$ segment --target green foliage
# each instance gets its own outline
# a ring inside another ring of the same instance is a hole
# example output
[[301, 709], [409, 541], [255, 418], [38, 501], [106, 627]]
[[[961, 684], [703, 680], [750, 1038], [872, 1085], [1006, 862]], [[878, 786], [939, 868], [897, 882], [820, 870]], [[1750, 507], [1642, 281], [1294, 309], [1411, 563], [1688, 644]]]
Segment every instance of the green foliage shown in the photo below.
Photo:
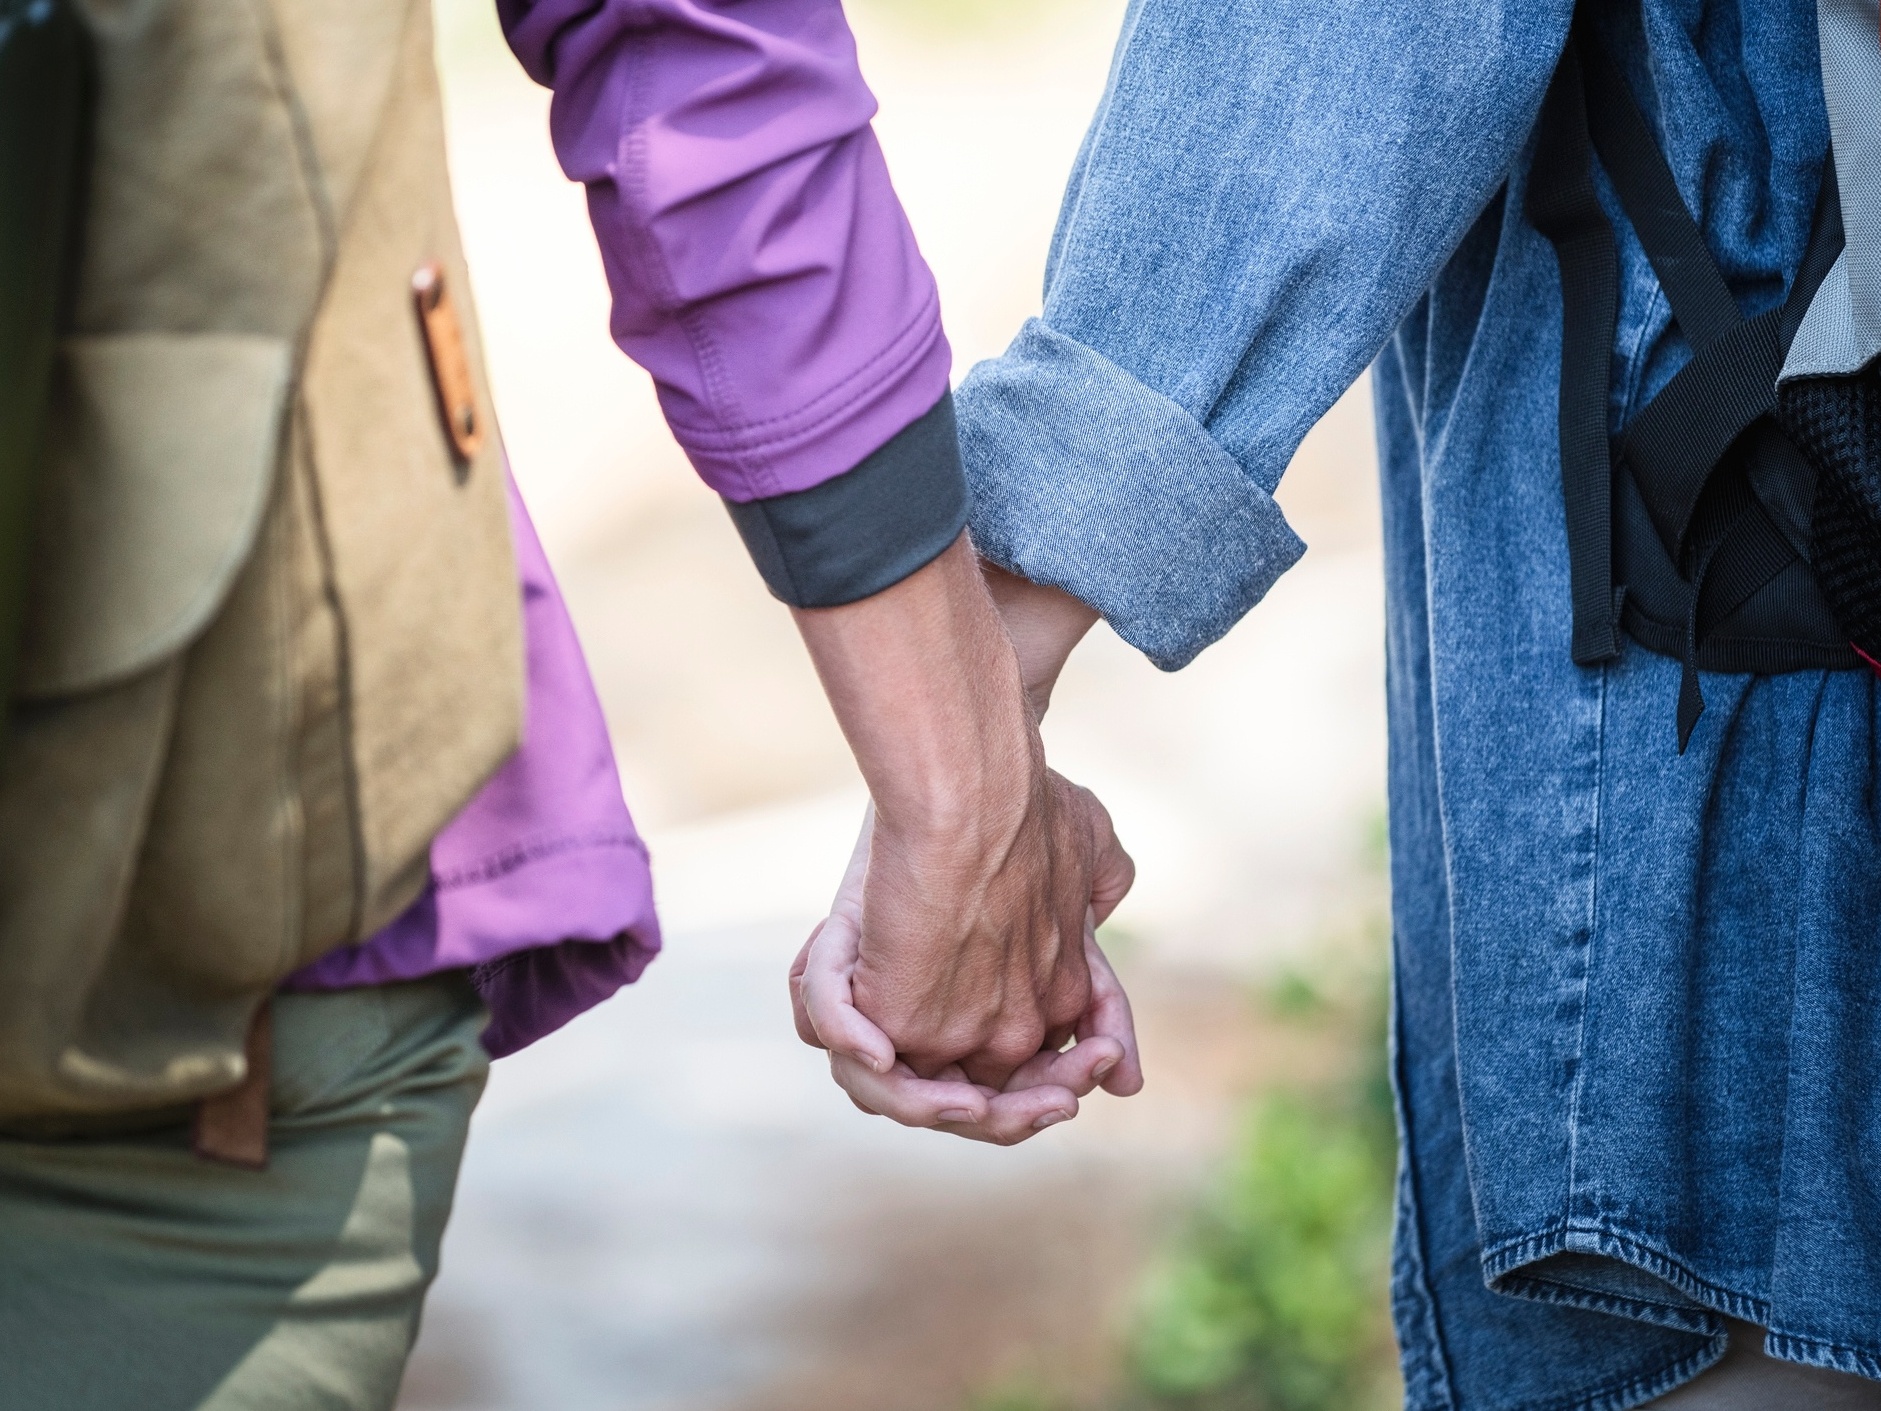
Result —
[[[1203, 1411], [1351, 1411], [1388, 1402], [1391, 1380], [1386, 1294], [1395, 1146], [1380, 1023], [1364, 1022], [1364, 1069], [1332, 1093], [1271, 1092], [1256, 1101], [1231, 1161], [1223, 1188], [1149, 1286], [1133, 1351], [1135, 1378], [1150, 1407]], [[1282, 985], [1276, 1007], [1295, 1014], [1312, 1013], [1328, 1002], [1318, 991], [1300, 981]], [[1368, 1003], [1367, 1022], [1382, 1016]]]
[[[1388, 927], [1382, 887], [1389, 846], [1381, 818], [1364, 839], [1356, 909], [1330, 927], [1310, 973], [1286, 970], [1261, 989], [1261, 1000], [1270, 1019], [1319, 1036], [1352, 1061], [1331, 1084], [1283, 1083], [1254, 1096], [1217, 1190], [1146, 1284], [1129, 1348], [1130, 1384], [1119, 1397], [1102, 1402], [1105, 1411], [1386, 1411], [1400, 1402], [1388, 1306], [1388, 1282], [1396, 1139], [1385, 1043]], [[972, 1411], [1069, 1411], [1072, 1404], [1022, 1380], [972, 1402]]]
[[1328, 1008], [1328, 1000], [1322, 989], [1307, 977], [1294, 970], [1286, 970], [1272, 983], [1266, 995], [1268, 1006], [1276, 1015], [1294, 1019], [1320, 1015]]
[[1027, 1380], [1020, 1380], [1000, 1387], [988, 1393], [974, 1398], [970, 1404], [972, 1411], [1067, 1411], [1065, 1402]]

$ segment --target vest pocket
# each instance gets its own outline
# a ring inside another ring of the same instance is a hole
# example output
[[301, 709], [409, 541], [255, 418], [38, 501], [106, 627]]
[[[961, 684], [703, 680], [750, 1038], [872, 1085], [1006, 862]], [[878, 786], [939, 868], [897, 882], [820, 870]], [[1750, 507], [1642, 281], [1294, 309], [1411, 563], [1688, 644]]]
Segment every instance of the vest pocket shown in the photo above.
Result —
[[281, 416], [293, 364], [287, 340], [253, 335], [136, 333], [66, 339], [56, 368], [48, 462], [37, 513], [22, 645], [19, 694], [32, 699], [71, 695], [126, 680], [189, 645], [212, 621], [254, 545], [278, 464]]

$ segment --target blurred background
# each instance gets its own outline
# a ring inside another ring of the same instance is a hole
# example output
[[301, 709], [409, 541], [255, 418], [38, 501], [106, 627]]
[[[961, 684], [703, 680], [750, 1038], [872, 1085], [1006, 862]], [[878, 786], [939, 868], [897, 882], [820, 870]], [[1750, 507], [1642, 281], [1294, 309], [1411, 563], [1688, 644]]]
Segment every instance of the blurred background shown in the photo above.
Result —
[[[1149, 1086], [1128, 1103], [1096, 1095], [1078, 1120], [1008, 1152], [901, 1129], [855, 1112], [792, 1033], [783, 974], [831, 894], [861, 817], [863, 790], [784, 609], [766, 595], [723, 511], [665, 432], [648, 381], [608, 340], [606, 291], [580, 191], [563, 179], [546, 138], [548, 95], [527, 81], [501, 41], [491, 0], [436, 0], [454, 179], [506, 442], [585, 645], [617, 744], [627, 795], [651, 847], [668, 948], [641, 983], [497, 1070], [477, 1120], [443, 1264], [401, 1404], [405, 1411], [1083, 1411], [1172, 1407], [1296, 1411], [1389, 1405], [1393, 1372], [1383, 1293], [1392, 1149], [1383, 1080], [1382, 593], [1369, 398], [1355, 387], [1306, 442], [1279, 495], [1311, 551], [1249, 619], [1181, 675], [1163, 676], [1102, 628], [1072, 661], [1045, 729], [1054, 764], [1104, 797], [1139, 865], [1138, 888], [1103, 935], [1136, 1000]], [[848, 0], [890, 165], [940, 286], [959, 377], [1034, 314], [1058, 194], [1105, 78], [1123, 0]]]

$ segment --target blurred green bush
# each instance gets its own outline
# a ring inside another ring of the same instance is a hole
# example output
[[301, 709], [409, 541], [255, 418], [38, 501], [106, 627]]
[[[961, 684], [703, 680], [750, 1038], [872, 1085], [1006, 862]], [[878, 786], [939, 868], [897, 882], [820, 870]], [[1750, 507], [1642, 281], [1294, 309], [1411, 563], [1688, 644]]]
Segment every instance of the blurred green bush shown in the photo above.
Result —
[[1318, 1094], [1272, 1092], [1255, 1101], [1220, 1190], [1148, 1286], [1131, 1358], [1141, 1406], [1199, 1411], [1350, 1411], [1391, 1405], [1396, 1394], [1386, 1302], [1395, 1145], [1382, 1042], [1371, 1042], [1365, 1072], [1338, 1091]]
[[[1288, 974], [1267, 990], [1268, 1009], [1278, 1021], [1303, 1026], [1346, 1051], [1346, 1071], [1330, 1083], [1275, 1088], [1254, 1097], [1215, 1189], [1147, 1279], [1127, 1347], [1128, 1385], [1106, 1404], [1107, 1411], [1387, 1411], [1401, 1402], [1387, 1300], [1396, 1143], [1385, 1047], [1385, 980], [1362, 960], [1358, 970], [1324, 983]], [[973, 1400], [969, 1411], [1073, 1411], [1073, 1402], [1030, 1380], [1020, 1379]]]
[[[1396, 1161], [1396, 1133], [1387, 1057], [1388, 949], [1385, 828], [1381, 816], [1364, 838], [1353, 910], [1323, 937], [1313, 973], [1285, 972], [1264, 988], [1264, 1008], [1274, 1024], [1296, 1029], [1309, 1046], [1338, 1056], [1329, 1079], [1277, 1083], [1253, 1095], [1215, 1186], [1147, 1276], [1125, 1347], [1127, 1383], [1102, 1411], [1388, 1411], [1402, 1402], [1389, 1309], [1389, 1264]], [[1074, 1411], [1074, 1403], [1033, 1382], [1008, 1383], [971, 1403], [970, 1411]]]
[[1396, 1160], [1396, 1136], [1386, 1048], [1388, 924], [1384, 887], [1388, 847], [1382, 816], [1367, 832], [1361, 869], [1371, 886], [1351, 934], [1329, 937], [1323, 975], [1284, 974], [1267, 990], [1268, 1008], [1277, 1019], [1317, 1030], [1349, 1056], [1344, 1074], [1330, 1083], [1270, 1089], [1254, 1098], [1218, 1188], [1147, 1284], [1129, 1354], [1135, 1387], [1128, 1411], [1381, 1411], [1402, 1403], [1387, 1299]]

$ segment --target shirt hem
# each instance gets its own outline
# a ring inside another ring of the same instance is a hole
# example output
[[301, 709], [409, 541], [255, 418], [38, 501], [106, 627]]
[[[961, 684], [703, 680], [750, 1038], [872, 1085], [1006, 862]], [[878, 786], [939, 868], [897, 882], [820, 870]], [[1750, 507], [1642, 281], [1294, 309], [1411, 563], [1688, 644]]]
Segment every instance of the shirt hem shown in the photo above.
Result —
[[[1852, 1347], [1826, 1339], [1772, 1328], [1771, 1303], [1702, 1277], [1650, 1239], [1606, 1224], [1571, 1223], [1542, 1232], [1519, 1237], [1485, 1248], [1482, 1259], [1485, 1282], [1494, 1292], [1589, 1310], [1717, 1338], [1722, 1356], [1724, 1330], [1717, 1320], [1720, 1314], [1759, 1325], [1767, 1330], [1766, 1351], [1783, 1360], [1881, 1381], [1881, 1352]], [[1567, 1253], [1601, 1255], [1658, 1278], [1696, 1306], [1682, 1306], [1547, 1280], [1521, 1271], [1548, 1257]]]

